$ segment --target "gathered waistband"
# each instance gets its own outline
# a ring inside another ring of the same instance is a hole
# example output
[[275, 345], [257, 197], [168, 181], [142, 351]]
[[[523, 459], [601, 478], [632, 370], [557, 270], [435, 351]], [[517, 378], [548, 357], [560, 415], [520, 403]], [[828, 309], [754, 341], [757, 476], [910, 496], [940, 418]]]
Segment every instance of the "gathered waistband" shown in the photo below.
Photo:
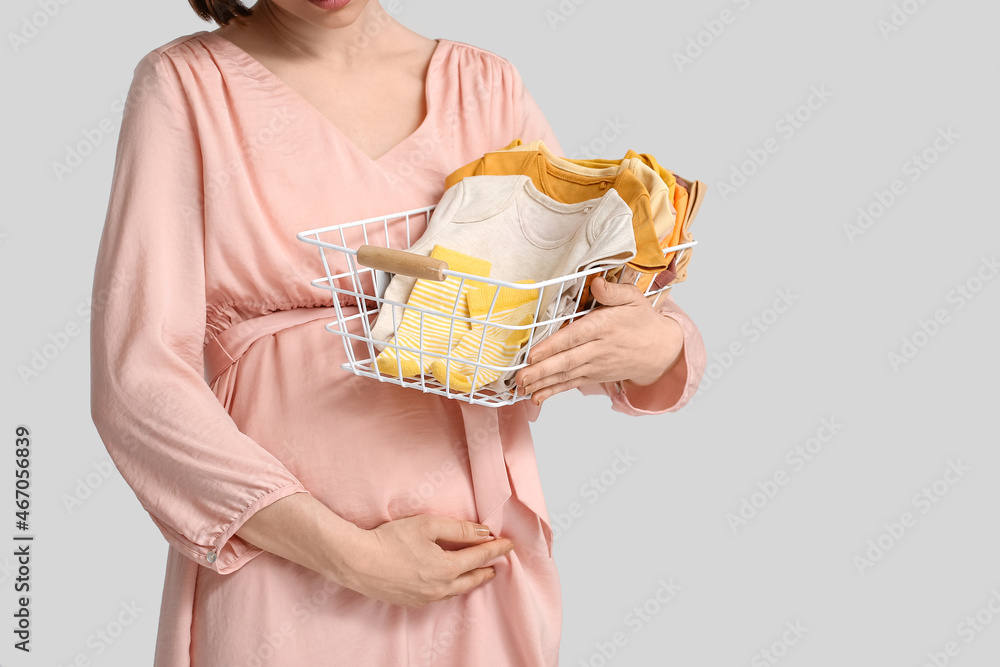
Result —
[[[518, 493], [520, 499], [542, 519], [546, 531], [550, 558], [552, 535], [551, 526], [537, 475], [537, 463], [530, 440], [516, 438], [505, 448], [500, 438], [498, 409], [459, 401], [469, 450], [470, 470], [473, 482], [479, 521], [490, 525], [497, 532], [502, 524], [502, 507], [512, 492], [507, 467], [528, 471], [534, 470], [535, 479]], [[221, 373], [243, 355], [256, 340], [290, 327], [316, 320], [336, 318], [337, 306], [299, 308], [272, 312], [234, 324], [210, 340], [205, 346], [205, 370], [208, 381], [211, 385]], [[518, 404], [525, 412], [531, 422], [538, 416], [538, 406], [528, 405], [531, 401], [522, 401]], [[357, 312], [357, 306], [340, 305], [340, 309]]]
[[[336, 306], [320, 307], [298, 308], [273, 312], [236, 323], [211, 339], [205, 346], [205, 367], [207, 379], [210, 385], [222, 371], [242, 356], [254, 341], [262, 337], [296, 325], [320, 319], [336, 317]], [[341, 309], [350, 308], [356, 310], [356, 307], [339, 306]]]

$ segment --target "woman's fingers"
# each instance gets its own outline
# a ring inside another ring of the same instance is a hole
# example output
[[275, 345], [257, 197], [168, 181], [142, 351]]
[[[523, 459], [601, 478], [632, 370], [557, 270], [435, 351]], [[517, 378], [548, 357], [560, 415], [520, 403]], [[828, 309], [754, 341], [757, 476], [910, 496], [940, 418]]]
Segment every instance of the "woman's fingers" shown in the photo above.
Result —
[[483, 567], [463, 573], [453, 581], [450, 592], [446, 597], [453, 597], [467, 593], [484, 583], [493, 579], [496, 575], [495, 568], [491, 567]]
[[544, 360], [536, 363], [522, 370], [527, 371], [523, 376], [526, 380], [524, 388], [528, 394], [550, 386], [564, 383], [580, 377], [593, 374], [595, 370], [594, 362], [601, 362], [600, 356], [603, 346], [597, 341], [589, 341], [578, 346], [559, 352]]
[[547, 386], [543, 389], [533, 392], [532, 399], [537, 405], [557, 394], [577, 388], [594, 380], [583, 374], [563, 382]]
[[[491, 536], [487, 525], [435, 515], [416, 515], [387, 522], [367, 532], [371, 539], [368, 543], [370, 550], [358, 559], [359, 567], [354, 568], [351, 588], [370, 597], [397, 604], [417, 607], [468, 591], [496, 576], [488, 564], [509, 552], [514, 546], [510, 539]], [[454, 550], [447, 550], [441, 542], [454, 544]]]
[[592, 312], [566, 325], [549, 336], [532, 349], [529, 353], [528, 360], [533, 365], [562, 352], [582, 345], [601, 337], [606, 326], [604, 322], [605, 313]]
[[592, 283], [591, 288], [591, 292], [594, 297], [600, 304], [609, 306], [622, 305], [626, 305], [632, 303], [637, 303], [639, 299], [643, 298], [642, 294], [635, 285], [627, 283], [623, 284], [607, 282], [603, 277], [596, 277]]
[[472, 571], [476, 569], [486, 567], [488, 563], [506, 554], [514, 548], [513, 542], [507, 538], [498, 538], [488, 543], [468, 547], [446, 553], [458, 575]]
[[475, 544], [494, 539], [487, 525], [475, 522], [458, 520], [447, 517], [432, 515], [425, 515], [427, 523], [429, 537], [440, 544], [444, 542], [467, 544]]
[[436, 515], [419, 515], [426, 523], [426, 535], [445, 550], [444, 557], [448, 559], [449, 567], [454, 580], [447, 582], [450, 586], [455, 580], [465, 577], [470, 573], [487, 567], [488, 563], [502, 556], [512, 550], [514, 546], [510, 539], [492, 536], [487, 525], [469, 521], [464, 521]]

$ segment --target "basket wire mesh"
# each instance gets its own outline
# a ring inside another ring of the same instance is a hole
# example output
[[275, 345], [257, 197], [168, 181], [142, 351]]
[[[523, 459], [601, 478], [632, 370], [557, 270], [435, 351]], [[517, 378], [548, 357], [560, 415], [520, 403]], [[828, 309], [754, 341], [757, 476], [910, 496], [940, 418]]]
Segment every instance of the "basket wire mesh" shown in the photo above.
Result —
[[[325, 275], [310, 281], [311, 286], [330, 291], [336, 319], [326, 324], [326, 329], [342, 338], [347, 360], [340, 367], [356, 375], [489, 407], [507, 406], [530, 397], [509, 380], [524, 363], [532, 347], [559, 328], [601, 306], [591, 298], [581, 305], [584, 282], [590, 275], [605, 275], [622, 268], [620, 263], [600, 264], [569, 274], [534, 282], [513, 282], [456, 271], [415, 253], [400, 252], [411, 246], [423, 232], [436, 205], [304, 231], [297, 234], [298, 240], [317, 246]], [[457, 290], [451, 312], [403, 303], [385, 297], [386, 288], [393, 274], [405, 272], [419, 279], [457, 280]], [[533, 315], [525, 325], [506, 322], [495, 312], [502, 290], [538, 290]], [[403, 318], [417, 317], [415, 346], [398, 342], [399, 335], [387, 340], [372, 337], [372, 326], [381, 312], [391, 315], [393, 332], [399, 331]], [[493, 286], [492, 299], [485, 315], [465, 316], [458, 314], [467, 283]], [[513, 337], [526, 338], [507, 364], [492, 364], [483, 359], [488, 341]], [[440, 321], [448, 322], [444, 353], [425, 348], [424, 337], [433, 329], [440, 332]], [[474, 330], [479, 338], [474, 358], [453, 353], [460, 341]], [[395, 374], [383, 372], [375, 362], [381, 351], [393, 349], [397, 367]], [[404, 262], [378, 263], [363, 255], [369, 266], [359, 260], [359, 250], [386, 249], [382, 254]], [[470, 388], [458, 389], [452, 385], [453, 370], [471, 368]], [[405, 377], [402, 358], [415, 355], [422, 373]], [[653, 288], [652, 282], [644, 293], [654, 307], [661, 295], [672, 286]], [[665, 254], [688, 252], [697, 240], [662, 249]], [[437, 368], [444, 365], [444, 382], [425, 370], [437, 360]], [[417, 273], [408, 273], [408, 266], [415, 264], [422, 269]]]

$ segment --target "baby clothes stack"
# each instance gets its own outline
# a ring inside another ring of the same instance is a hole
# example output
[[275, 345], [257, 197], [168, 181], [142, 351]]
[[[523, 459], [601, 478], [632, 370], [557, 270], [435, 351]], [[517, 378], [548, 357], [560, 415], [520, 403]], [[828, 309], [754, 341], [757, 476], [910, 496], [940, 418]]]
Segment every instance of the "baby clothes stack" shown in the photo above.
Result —
[[[542, 193], [527, 175], [483, 175], [463, 178], [448, 188], [431, 217], [423, 236], [407, 251], [447, 259], [450, 270], [526, 285], [601, 266], [619, 266], [635, 260], [637, 253], [633, 211], [616, 190], [605, 188], [601, 196], [574, 203], [560, 202]], [[394, 346], [376, 345], [382, 350], [376, 360], [382, 372], [407, 377], [430, 371], [441, 383], [450, 378], [450, 386], [467, 391], [487, 384], [498, 392], [512, 388], [513, 373], [491, 373], [488, 367], [480, 366], [474, 388], [471, 382], [478, 366], [446, 361], [446, 355], [476, 362], [481, 343], [485, 354], [508, 363], [497, 364], [484, 357], [479, 363], [501, 366], [519, 365], [525, 353], [521, 346], [532, 332], [529, 324], [561, 317], [576, 306], [583, 280], [566, 280], [539, 289], [506, 287], [497, 292], [495, 286], [450, 277], [442, 282], [415, 279], [401, 274], [393, 276], [384, 294], [385, 299], [406, 304], [406, 309], [385, 303], [371, 329], [371, 338]], [[534, 329], [532, 346], [559, 327], [559, 322]], [[475, 325], [452, 316], [457, 316], [503, 325], [507, 328]], [[510, 326], [525, 326], [519, 336]], [[412, 306], [427, 308], [422, 317]]]
[[[662, 167], [654, 156], [629, 150], [622, 160], [594, 159], [571, 159], [555, 156], [541, 140], [525, 144], [518, 138], [505, 148], [489, 153], [457, 170], [446, 178], [446, 188], [469, 175], [523, 173], [529, 175], [540, 189], [560, 201], [579, 201], [581, 197], [594, 196], [584, 186], [596, 179], [600, 187], [627, 187], [632, 183], [626, 174], [632, 174], [645, 191], [637, 193], [630, 189], [624, 199], [634, 202], [633, 211], [640, 218], [649, 217], [653, 223], [656, 245], [652, 246], [647, 235], [636, 234], [637, 246], [647, 248], [647, 258], [656, 254], [667, 266], [655, 272], [632, 262], [619, 274], [609, 274], [609, 280], [633, 283], [643, 292], [653, 283], [660, 287], [676, 284], [686, 279], [692, 251], [662, 253], [666, 248], [693, 241], [690, 227], [703, 199], [705, 185], [698, 181], [689, 181]], [[589, 301], [590, 278], [585, 285], [581, 308]], [[621, 178], [612, 184], [608, 179]], [[653, 261], [648, 261], [647, 268], [652, 267]]]
[[[474, 276], [524, 284], [525, 288], [502, 287], [452, 276], [440, 282], [395, 275], [383, 296], [407, 307], [383, 304], [370, 332], [380, 352], [376, 360], [380, 372], [401, 377], [429, 374], [455, 390], [469, 392], [485, 386], [501, 393], [512, 388], [514, 371], [496, 370], [524, 363], [529, 335], [533, 346], [571, 320], [567, 316], [591, 306], [590, 283], [600, 273], [532, 290], [529, 284], [604, 265], [608, 281], [635, 284], [640, 291], [673, 285], [685, 280], [692, 250], [669, 251], [665, 249], [693, 241], [690, 228], [704, 196], [705, 184], [684, 179], [661, 166], [653, 156], [629, 150], [622, 160], [575, 160], [554, 155], [541, 140], [525, 144], [519, 139], [460, 168], [446, 178], [446, 190], [420, 239], [408, 251], [447, 261], [449, 269]], [[532, 324], [563, 318], [533, 330]]]

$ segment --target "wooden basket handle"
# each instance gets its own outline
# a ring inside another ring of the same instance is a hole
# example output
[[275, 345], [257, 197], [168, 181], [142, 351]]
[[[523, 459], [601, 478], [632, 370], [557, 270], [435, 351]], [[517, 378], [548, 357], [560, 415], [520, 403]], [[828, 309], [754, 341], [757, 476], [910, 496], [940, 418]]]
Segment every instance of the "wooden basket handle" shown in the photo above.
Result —
[[448, 269], [448, 264], [443, 260], [427, 257], [407, 251], [369, 245], [361, 245], [357, 252], [357, 261], [364, 266], [394, 274], [400, 274], [420, 279], [442, 281], [446, 279], [443, 271]]

